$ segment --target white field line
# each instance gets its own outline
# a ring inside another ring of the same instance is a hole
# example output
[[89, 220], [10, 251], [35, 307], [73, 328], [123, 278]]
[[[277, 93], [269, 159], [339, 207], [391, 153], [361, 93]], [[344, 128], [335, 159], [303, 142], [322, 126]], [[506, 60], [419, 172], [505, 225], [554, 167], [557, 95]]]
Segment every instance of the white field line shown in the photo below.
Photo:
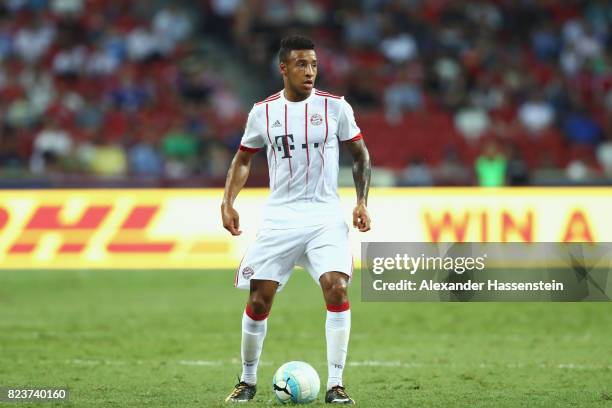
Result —
[[[525, 369], [529, 368], [550, 369], [552, 368], [564, 370], [612, 370], [612, 365], [595, 365], [571, 363], [535, 364], [522, 364], [518, 363], [502, 364], [491, 364], [483, 363], [466, 366], [458, 364], [448, 363], [432, 363], [404, 362], [397, 360], [390, 361], [372, 360], [363, 360], [361, 361], [349, 361], [346, 366], [353, 367], [388, 367], [411, 368], [471, 368], [475, 367], [483, 369], [497, 369], [501, 368], [510, 369]], [[79, 359], [72, 359], [64, 361], [66, 364], [91, 366], [100, 365], [132, 365], [155, 364], [157, 361], [125, 360], [101, 360]], [[239, 360], [234, 358], [230, 360], [192, 360], [160, 361], [165, 363], [188, 366], [194, 366], [211, 367], [227, 365], [235, 365], [240, 364]], [[277, 364], [270, 361], [262, 361], [259, 366], [271, 366]], [[319, 365], [325, 365], [325, 362], [319, 362]]]
[[[93, 338], [107, 338], [112, 335], [107, 331], [99, 330], [66, 331], [48, 330], [38, 326], [43, 324], [36, 321], [30, 322], [31, 326], [17, 326], [0, 322], [0, 339], [5, 338], [23, 340], [39, 340], [40, 337], [49, 336], [64, 338], [68, 337], [72, 338], [76, 337]], [[429, 342], [432, 338], [439, 342], [449, 340], [455, 342], [459, 339], [469, 339], [475, 336], [469, 335], [447, 334], [441, 333], [440, 334], [430, 335], [417, 334], [405, 336], [406, 340], [413, 342]], [[578, 343], [598, 342], [604, 339], [600, 336], [594, 337], [589, 331], [578, 335], [571, 334], [555, 336], [549, 339], [557, 343]], [[528, 339], [535, 339], [544, 338], [544, 335], [538, 336], [525, 336], [509, 334], [487, 334], [487, 338], [499, 342], [518, 342], [523, 343]], [[291, 337], [303, 339], [316, 338], [318, 339], [321, 335], [314, 333], [294, 333]], [[371, 335], [357, 332], [358, 333], [351, 333], [351, 339], [371, 339]], [[214, 335], [208, 334], [206, 336], [212, 338], [226, 338], [225, 334]]]
[[175, 362], [180, 365], [193, 366], [219, 366], [223, 365], [223, 362], [221, 361], [198, 360], [180, 360], [180, 361]]

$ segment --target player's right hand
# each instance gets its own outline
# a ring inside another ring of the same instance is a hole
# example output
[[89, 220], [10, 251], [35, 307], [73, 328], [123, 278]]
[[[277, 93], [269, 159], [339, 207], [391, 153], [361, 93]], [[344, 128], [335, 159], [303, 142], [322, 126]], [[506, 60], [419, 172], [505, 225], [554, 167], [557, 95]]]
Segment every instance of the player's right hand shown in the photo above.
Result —
[[222, 205], [221, 209], [221, 213], [222, 217], [223, 227], [230, 232], [234, 236], [238, 236], [243, 232], [239, 228], [239, 215], [237, 211], [233, 207], [229, 207]]
[[371, 228], [371, 222], [369, 214], [366, 207], [365, 203], [360, 203], [353, 209], [353, 226], [361, 232], [368, 232]]

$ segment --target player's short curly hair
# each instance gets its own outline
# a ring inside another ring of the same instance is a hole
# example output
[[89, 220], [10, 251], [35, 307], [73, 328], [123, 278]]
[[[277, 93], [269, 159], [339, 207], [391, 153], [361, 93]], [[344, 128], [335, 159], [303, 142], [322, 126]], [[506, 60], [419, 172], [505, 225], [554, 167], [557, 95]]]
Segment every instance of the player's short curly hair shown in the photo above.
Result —
[[280, 62], [287, 62], [288, 54], [293, 50], [314, 50], [315, 46], [312, 40], [304, 36], [298, 35], [292, 35], [285, 37], [281, 40], [280, 47], [278, 55]]

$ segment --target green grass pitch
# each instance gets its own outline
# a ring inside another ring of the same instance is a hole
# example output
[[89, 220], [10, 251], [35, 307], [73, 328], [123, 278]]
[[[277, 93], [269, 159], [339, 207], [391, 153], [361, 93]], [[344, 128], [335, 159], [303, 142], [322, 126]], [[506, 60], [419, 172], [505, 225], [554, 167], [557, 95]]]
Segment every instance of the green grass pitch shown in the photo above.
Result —
[[[240, 372], [239, 352], [241, 316], [247, 293], [233, 288], [233, 271], [1, 271], [0, 276], [0, 386], [69, 386], [71, 402], [38, 404], [45, 407], [222, 407]], [[353, 324], [344, 384], [361, 407], [612, 407], [612, 308], [608, 303], [361, 303], [358, 276], [351, 290]], [[278, 406], [270, 386], [274, 369], [288, 360], [305, 360], [319, 371], [324, 385], [326, 378], [324, 327], [325, 310], [319, 290], [305, 273], [299, 270], [275, 300], [259, 372], [258, 393], [252, 407]]]

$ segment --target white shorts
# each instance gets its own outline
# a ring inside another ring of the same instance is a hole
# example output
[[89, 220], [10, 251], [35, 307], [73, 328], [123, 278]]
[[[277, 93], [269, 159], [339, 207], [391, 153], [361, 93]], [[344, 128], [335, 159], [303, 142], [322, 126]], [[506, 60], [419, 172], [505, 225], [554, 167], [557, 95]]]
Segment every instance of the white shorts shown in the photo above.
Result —
[[337, 224], [288, 229], [263, 229], [258, 232], [255, 242], [247, 251], [241, 262], [236, 274], [234, 286], [241, 289], [250, 289], [250, 280], [271, 280], [279, 283], [280, 291], [289, 279], [296, 265], [301, 266], [306, 269], [318, 285], [321, 274], [332, 271], [342, 272], [352, 278], [353, 262], [349, 247], [348, 234], [349, 229], [346, 223], [342, 222]]

